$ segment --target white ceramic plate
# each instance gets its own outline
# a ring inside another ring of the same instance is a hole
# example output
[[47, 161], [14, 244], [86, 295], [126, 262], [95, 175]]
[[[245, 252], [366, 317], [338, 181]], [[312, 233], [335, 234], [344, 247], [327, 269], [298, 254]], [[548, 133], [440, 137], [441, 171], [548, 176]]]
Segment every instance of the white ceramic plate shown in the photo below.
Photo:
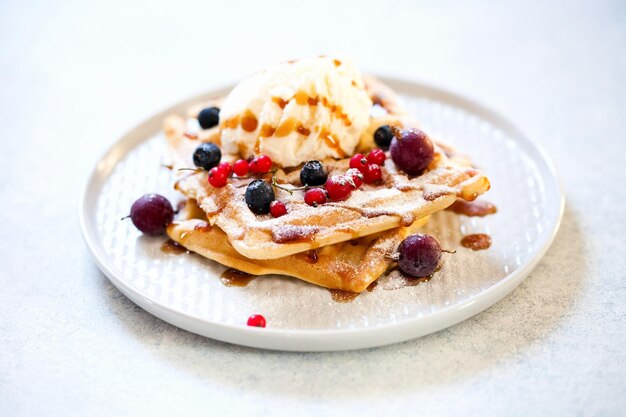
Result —
[[[384, 280], [371, 292], [365, 292], [350, 303], [335, 303], [327, 290], [291, 278], [272, 276], [258, 278], [245, 287], [224, 287], [219, 278], [225, 267], [194, 254], [171, 255], [160, 251], [164, 237], [150, 238], [141, 235], [129, 221], [119, 221], [128, 212], [133, 201], [144, 193], [159, 192], [174, 201], [181, 200], [172, 189], [171, 172], [160, 165], [166, 158], [165, 140], [160, 130], [163, 118], [173, 112], [183, 112], [191, 103], [227, 92], [229, 88], [204, 94], [179, 104], [147, 120], [122, 137], [98, 163], [87, 185], [80, 207], [80, 222], [85, 240], [98, 265], [116, 287], [141, 307], [163, 320], [195, 333], [227, 342], [268, 349], [304, 351], [344, 350], [378, 346], [418, 337], [458, 323], [488, 308], [514, 289], [530, 273], [549, 247], [559, 226], [564, 202], [563, 193], [553, 165], [543, 151], [519, 130], [495, 113], [467, 99], [426, 85], [391, 79], [382, 79], [402, 96], [406, 106], [421, 120], [423, 129], [433, 137], [445, 140], [471, 156], [476, 165], [483, 169], [491, 179], [493, 189], [483, 198], [498, 206], [498, 214], [481, 218], [460, 216], [447, 211], [435, 216], [426, 227], [427, 232], [436, 236], [444, 248], [457, 249], [457, 254], [444, 254], [444, 266], [431, 281], [414, 286], [399, 288], [394, 280]], [[460, 247], [459, 241], [464, 234], [489, 233], [494, 241], [490, 249], [476, 252]], [[263, 329], [246, 326], [247, 317], [256, 313], [265, 315], [268, 325]]]

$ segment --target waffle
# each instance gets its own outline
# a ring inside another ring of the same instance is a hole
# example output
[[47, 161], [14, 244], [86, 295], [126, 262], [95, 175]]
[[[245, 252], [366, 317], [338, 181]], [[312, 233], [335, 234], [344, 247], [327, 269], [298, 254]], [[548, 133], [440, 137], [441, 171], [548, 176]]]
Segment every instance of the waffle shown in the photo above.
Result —
[[[364, 185], [343, 202], [334, 202], [315, 207], [304, 204], [302, 191], [289, 192], [275, 188], [276, 198], [284, 202], [289, 209], [289, 213], [276, 219], [268, 215], [256, 215], [249, 210], [244, 199], [246, 187], [253, 179], [232, 179], [224, 188], [214, 188], [208, 184], [205, 173], [185, 173], [176, 183], [176, 188], [188, 198], [196, 201], [205, 214], [209, 223], [219, 227], [235, 250], [246, 258], [263, 260], [283, 258], [306, 251], [364, 237], [400, 227], [409, 227], [416, 221], [449, 206], [458, 198], [470, 201], [490, 189], [489, 179], [478, 170], [458, 163], [445, 148], [435, 144], [435, 158], [424, 174], [412, 179], [397, 169], [388, 154], [383, 169], [383, 185]], [[371, 117], [371, 128], [364, 134], [359, 147], [364, 150], [372, 147], [373, 130], [384, 123], [412, 127], [414, 122], [402, 109], [392, 91], [376, 80], [369, 78], [366, 82], [366, 87], [375, 104], [384, 109], [383, 115]], [[175, 167], [192, 167], [191, 154], [201, 140], [219, 143], [219, 128], [199, 132], [203, 136], [195, 138], [184, 134], [188, 122], [181, 116], [171, 116], [165, 122], [165, 131]], [[277, 171], [274, 175], [277, 182], [288, 188], [299, 186], [299, 169]], [[322, 161], [330, 175], [345, 173], [349, 166], [349, 159]], [[235, 156], [223, 156], [224, 160], [235, 159]], [[269, 182], [272, 178], [272, 174], [263, 177]], [[189, 110], [191, 115], [201, 106]]]
[[171, 239], [188, 249], [228, 267], [254, 275], [277, 274], [291, 276], [324, 287], [358, 293], [363, 291], [389, 268], [392, 262], [388, 255], [394, 251], [401, 240], [415, 231], [426, 222], [427, 218], [416, 221], [409, 227], [402, 227], [365, 237], [349, 242], [343, 242], [323, 247], [314, 252], [300, 253], [272, 260], [249, 259], [238, 252], [229, 242], [225, 233], [218, 227], [208, 225], [205, 213], [197, 205], [194, 200], [189, 200], [174, 222], [168, 226], [167, 233]]

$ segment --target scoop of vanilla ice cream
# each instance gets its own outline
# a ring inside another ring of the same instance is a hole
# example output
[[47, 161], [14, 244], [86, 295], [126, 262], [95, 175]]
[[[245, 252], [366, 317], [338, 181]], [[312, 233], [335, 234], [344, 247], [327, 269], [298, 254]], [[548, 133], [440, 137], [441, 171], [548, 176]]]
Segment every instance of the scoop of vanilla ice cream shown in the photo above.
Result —
[[222, 151], [229, 154], [240, 154], [246, 158], [255, 154], [264, 154], [283, 167], [295, 166], [303, 162], [315, 159], [319, 160], [329, 157], [340, 158], [353, 154], [361, 135], [369, 126], [369, 116], [372, 103], [364, 88], [362, 76], [356, 67], [348, 61], [325, 57], [318, 57], [282, 63], [253, 75], [239, 83], [226, 98], [220, 110]]

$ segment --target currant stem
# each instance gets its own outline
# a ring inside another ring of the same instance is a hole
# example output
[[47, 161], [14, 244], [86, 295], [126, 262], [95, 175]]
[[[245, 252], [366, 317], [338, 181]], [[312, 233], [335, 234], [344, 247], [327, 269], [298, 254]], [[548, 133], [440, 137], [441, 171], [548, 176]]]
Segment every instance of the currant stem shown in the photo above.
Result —
[[205, 171], [204, 169], [200, 168], [179, 168], [176, 170], [181, 171], [190, 171], [201, 172]]
[[276, 176], [273, 176], [271, 185], [277, 188], [293, 194], [294, 191], [304, 190], [308, 188], [306, 185], [301, 187], [288, 188], [278, 184]]
[[119, 220], [124, 220], [131, 217], [130, 213], [129, 215], [123, 217]]
[[441, 251], [447, 253], [451, 254], [455, 254], [456, 252], [456, 250], [451, 250], [441, 249]]

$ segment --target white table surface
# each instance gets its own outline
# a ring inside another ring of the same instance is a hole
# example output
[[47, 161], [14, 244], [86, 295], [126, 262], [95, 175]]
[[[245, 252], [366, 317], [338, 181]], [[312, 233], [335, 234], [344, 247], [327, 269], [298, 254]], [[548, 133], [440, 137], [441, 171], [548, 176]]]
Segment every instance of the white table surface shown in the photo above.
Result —
[[[449, 416], [524, 415], [626, 415], [626, 274], [624, 250], [626, 234], [626, 5], [623, 1], [555, 2], [433, 2], [429, 4], [327, 1], [280, 3], [263, 1], [186, 3], [109, 1], [99, 4], [79, 0], [70, 2], [0, 2], [0, 220], [0, 416], [200, 415], [442, 415]], [[254, 70], [280, 60], [322, 53], [350, 54], [364, 70], [425, 81], [466, 94], [505, 114], [546, 147], [560, 169], [567, 194], [565, 217], [555, 243], [533, 274], [513, 293], [491, 309], [463, 323], [427, 337], [383, 348], [339, 353], [313, 354], [267, 352], [215, 342], [173, 327], [141, 310], [117, 291], [97, 269], [80, 237], [76, 206], [84, 182], [97, 158], [126, 130], [154, 112], [184, 98], [237, 79]]]

